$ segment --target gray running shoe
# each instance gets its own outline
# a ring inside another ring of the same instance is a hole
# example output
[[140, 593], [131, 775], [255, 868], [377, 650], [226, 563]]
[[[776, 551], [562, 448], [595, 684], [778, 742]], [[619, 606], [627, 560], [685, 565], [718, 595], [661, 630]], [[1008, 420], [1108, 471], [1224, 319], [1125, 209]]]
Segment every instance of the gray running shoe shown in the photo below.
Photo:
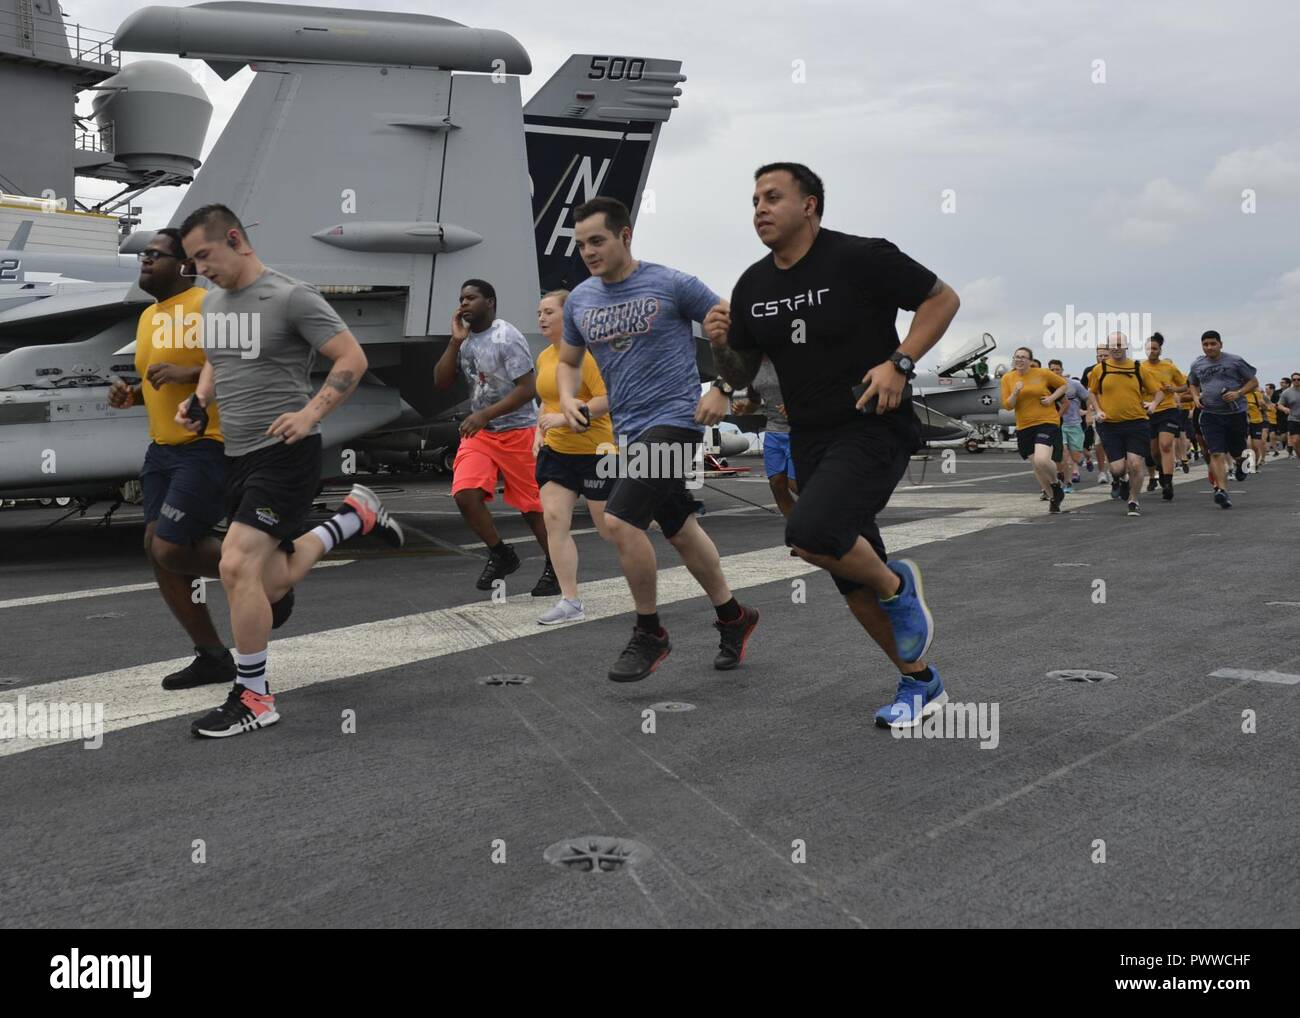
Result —
[[585, 619], [582, 602], [562, 598], [550, 609], [538, 618], [538, 625], [553, 625], [581, 621]]

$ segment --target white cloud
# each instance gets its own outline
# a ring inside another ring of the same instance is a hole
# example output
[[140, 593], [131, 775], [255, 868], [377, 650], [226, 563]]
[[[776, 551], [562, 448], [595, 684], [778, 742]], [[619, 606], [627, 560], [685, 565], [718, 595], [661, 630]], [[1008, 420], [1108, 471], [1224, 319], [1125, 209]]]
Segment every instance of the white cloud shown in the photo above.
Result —
[[1300, 197], [1300, 145], [1286, 142], [1280, 142], [1252, 149], [1240, 148], [1219, 158], [1207, 178], [1206, 187], [1213, 191], [1239, 195], [1243, 189], [1254, 189], [1261, 197], [1272, 196], [1287, 198]]

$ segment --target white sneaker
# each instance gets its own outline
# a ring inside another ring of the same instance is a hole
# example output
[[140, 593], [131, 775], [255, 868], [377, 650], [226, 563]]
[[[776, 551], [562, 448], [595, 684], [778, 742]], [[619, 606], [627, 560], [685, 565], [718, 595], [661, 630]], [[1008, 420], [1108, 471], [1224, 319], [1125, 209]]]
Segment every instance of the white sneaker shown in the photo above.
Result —
[[553, 625], [572, 622], [583, 621], [585, 617], [582, 602], [562, 598], [550, 609], [537, 620], [539, 625]]

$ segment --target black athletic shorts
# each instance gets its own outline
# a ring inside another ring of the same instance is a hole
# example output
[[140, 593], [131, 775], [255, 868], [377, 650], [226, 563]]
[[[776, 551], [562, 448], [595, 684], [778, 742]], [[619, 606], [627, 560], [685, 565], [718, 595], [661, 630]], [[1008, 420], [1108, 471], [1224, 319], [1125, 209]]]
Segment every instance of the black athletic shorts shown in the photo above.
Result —
[[1286, 426], [1286, 433], [1289, 435], [1300, 434], [1300, 421], [1288, 420]]
[[685, 523], [704, 506], [695, 499], [686, 484], [702, 482], [702, 473], [692, 479], [687, 476], [697, 469], [695, 458], [702, 442], [702, 433], [698, 430], [666, 425], [654, 425], [619, 451], [617, 477], [610, 489], [605, 512], [644, 531], [654, 519], [666, 538], [674, 537]]
[[539, 488], [549, 482], [553, 482], [593, 501], [606, 501], [613, 484], [617, 467], [617, 455], [559, 453], [543, 445], [538, 454], [536, 462], [535, 478]]
[[[812, 553], [840, 558], [849, 552], [861, 535], [884, 561], [888, 558], [876, 520], [907, 470], [911, 454], [921, 446], [920, 429], [909, 399], [900, 408], [883, 415], [863, 415], [860, 420], [832, 429], [791, 429], [791, 452], [801, 491], [786, 527], [786, 544]], [[831, 575], [837, 589], [845, 596], [863, 585]]]
[[1180, 412], [1176, 407], [1157, 412], [1151, 416], [1148, 421], [1149, 435], [1150, 439], [1156, 439], [1160, 433], [1164, 432], [1176, 437], [1182, 431], [1182, 423], [1179, 417]]
[[226, 509], [230, 521], [245, 524], [279, 539], [281, 547], [291, 552], [294, 538], [302, 534], [321, 481], [322, 438], [317, 433], [290, 445], [281, 442], [227, 460]]
[[1089, 424], [1085, 424], [1084, 429], [1084, 441], [1083, 446], [1086, 451], [1091, 451], [1095, 443], [1095, 431], [1093, 425]]
[[1265, 425], [1261, 422], [1259, 423], [1248, 423], [1248, 433], [1250, 438], [1255, 439], [1262, 439]]
[[1194, 438], [1194, 431], [1191, 419], [1191, 414], [1185, 409], [1180, 408], [1178, 412], [1180, 416], [1180, 425], [1183, 435], [1189, 439]]
[[208, 535], [223, 516], [226, 463], [223, 443], [217, 440], [200, 438], [180, 445], [149, 444], [140, 476], [143, 498], [144, 523], [155, 523], [155, 535], [164, 541], [179, 545], [190, 545]]
[[1063, 440], [1060, 425], [1044, 424], [1017, 430], [1016, 435], [1017, 449], [1021, 458], [1027, 460], [1032, 457], [1035, 445], [1047, 445], [1052, 447], [1052, 458], [1054, 462], [1063, 462]]
[[1108, 460], [1117, 463], [1130, 453], [1146, 459], [1149, 455], [1150, 434], [1147, 419], [1142, 419], [1115, 422], [1105, 421], [1098, 423], [1098, 432]]
[[1239, 458], [1247, 445], [1248, 421], [1246, 412], [1223, 414], [1203, 412], [1200, 419], [1200, 425], [1206, 448], [1211, 453], [1229, 453]]

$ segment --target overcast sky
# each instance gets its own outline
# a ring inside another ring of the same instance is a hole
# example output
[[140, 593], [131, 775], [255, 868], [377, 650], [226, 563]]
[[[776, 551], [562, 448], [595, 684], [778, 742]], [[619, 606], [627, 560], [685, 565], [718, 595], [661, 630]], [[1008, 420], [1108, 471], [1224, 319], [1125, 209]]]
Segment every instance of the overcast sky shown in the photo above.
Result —
[[[1200, 332], [1214, 327], [1270, 381], [1300, 365], [1294, 326], [1300, 313], [1300, 219], [1299, 6], [1286, 0], [1235, 3], [873, 0], [789, 3], [666, 0], [543, 7], [520, 0], [430, 3], [352, 0], [346, 7], [427, 13], [510, 33], [528, 49], [535, 71], [521, 83], [526, 100], [572, 52], [609, 52], [681, 59], [688, 81], [662, 137], [647, 185], [655, 190], [655, 212], [639, 216], [634, 252], [696, 274], [725, 296], [744, 267], [765, 253], [753, 234], [749, 207], [754, 167], [779, 158], [806, 162], [825, 179], [827, 228], [891, 239], [958, 289], [964, 304], [938, 354], [985, 330], [997, 337], [1000, 357], [1022, 342], [1044, 355], [1045, 315], [1147, 313], [1167, 339], [1166, 354], [1185, 368], [1198, 353]], [[225, 84], [195, 61], [178, 61], [199, 79], [214, 104], [210, 149], [252, 76], [247, 69]], [[140, 5], [129, 0], [63, 0], [68, 21], [110, 30]], [[181, 197], [175, 190], [145, 199], [145, 226], [163, 226]], [[1066, 368], [1076, 374], [1091, 356], [1068, 349]]]

